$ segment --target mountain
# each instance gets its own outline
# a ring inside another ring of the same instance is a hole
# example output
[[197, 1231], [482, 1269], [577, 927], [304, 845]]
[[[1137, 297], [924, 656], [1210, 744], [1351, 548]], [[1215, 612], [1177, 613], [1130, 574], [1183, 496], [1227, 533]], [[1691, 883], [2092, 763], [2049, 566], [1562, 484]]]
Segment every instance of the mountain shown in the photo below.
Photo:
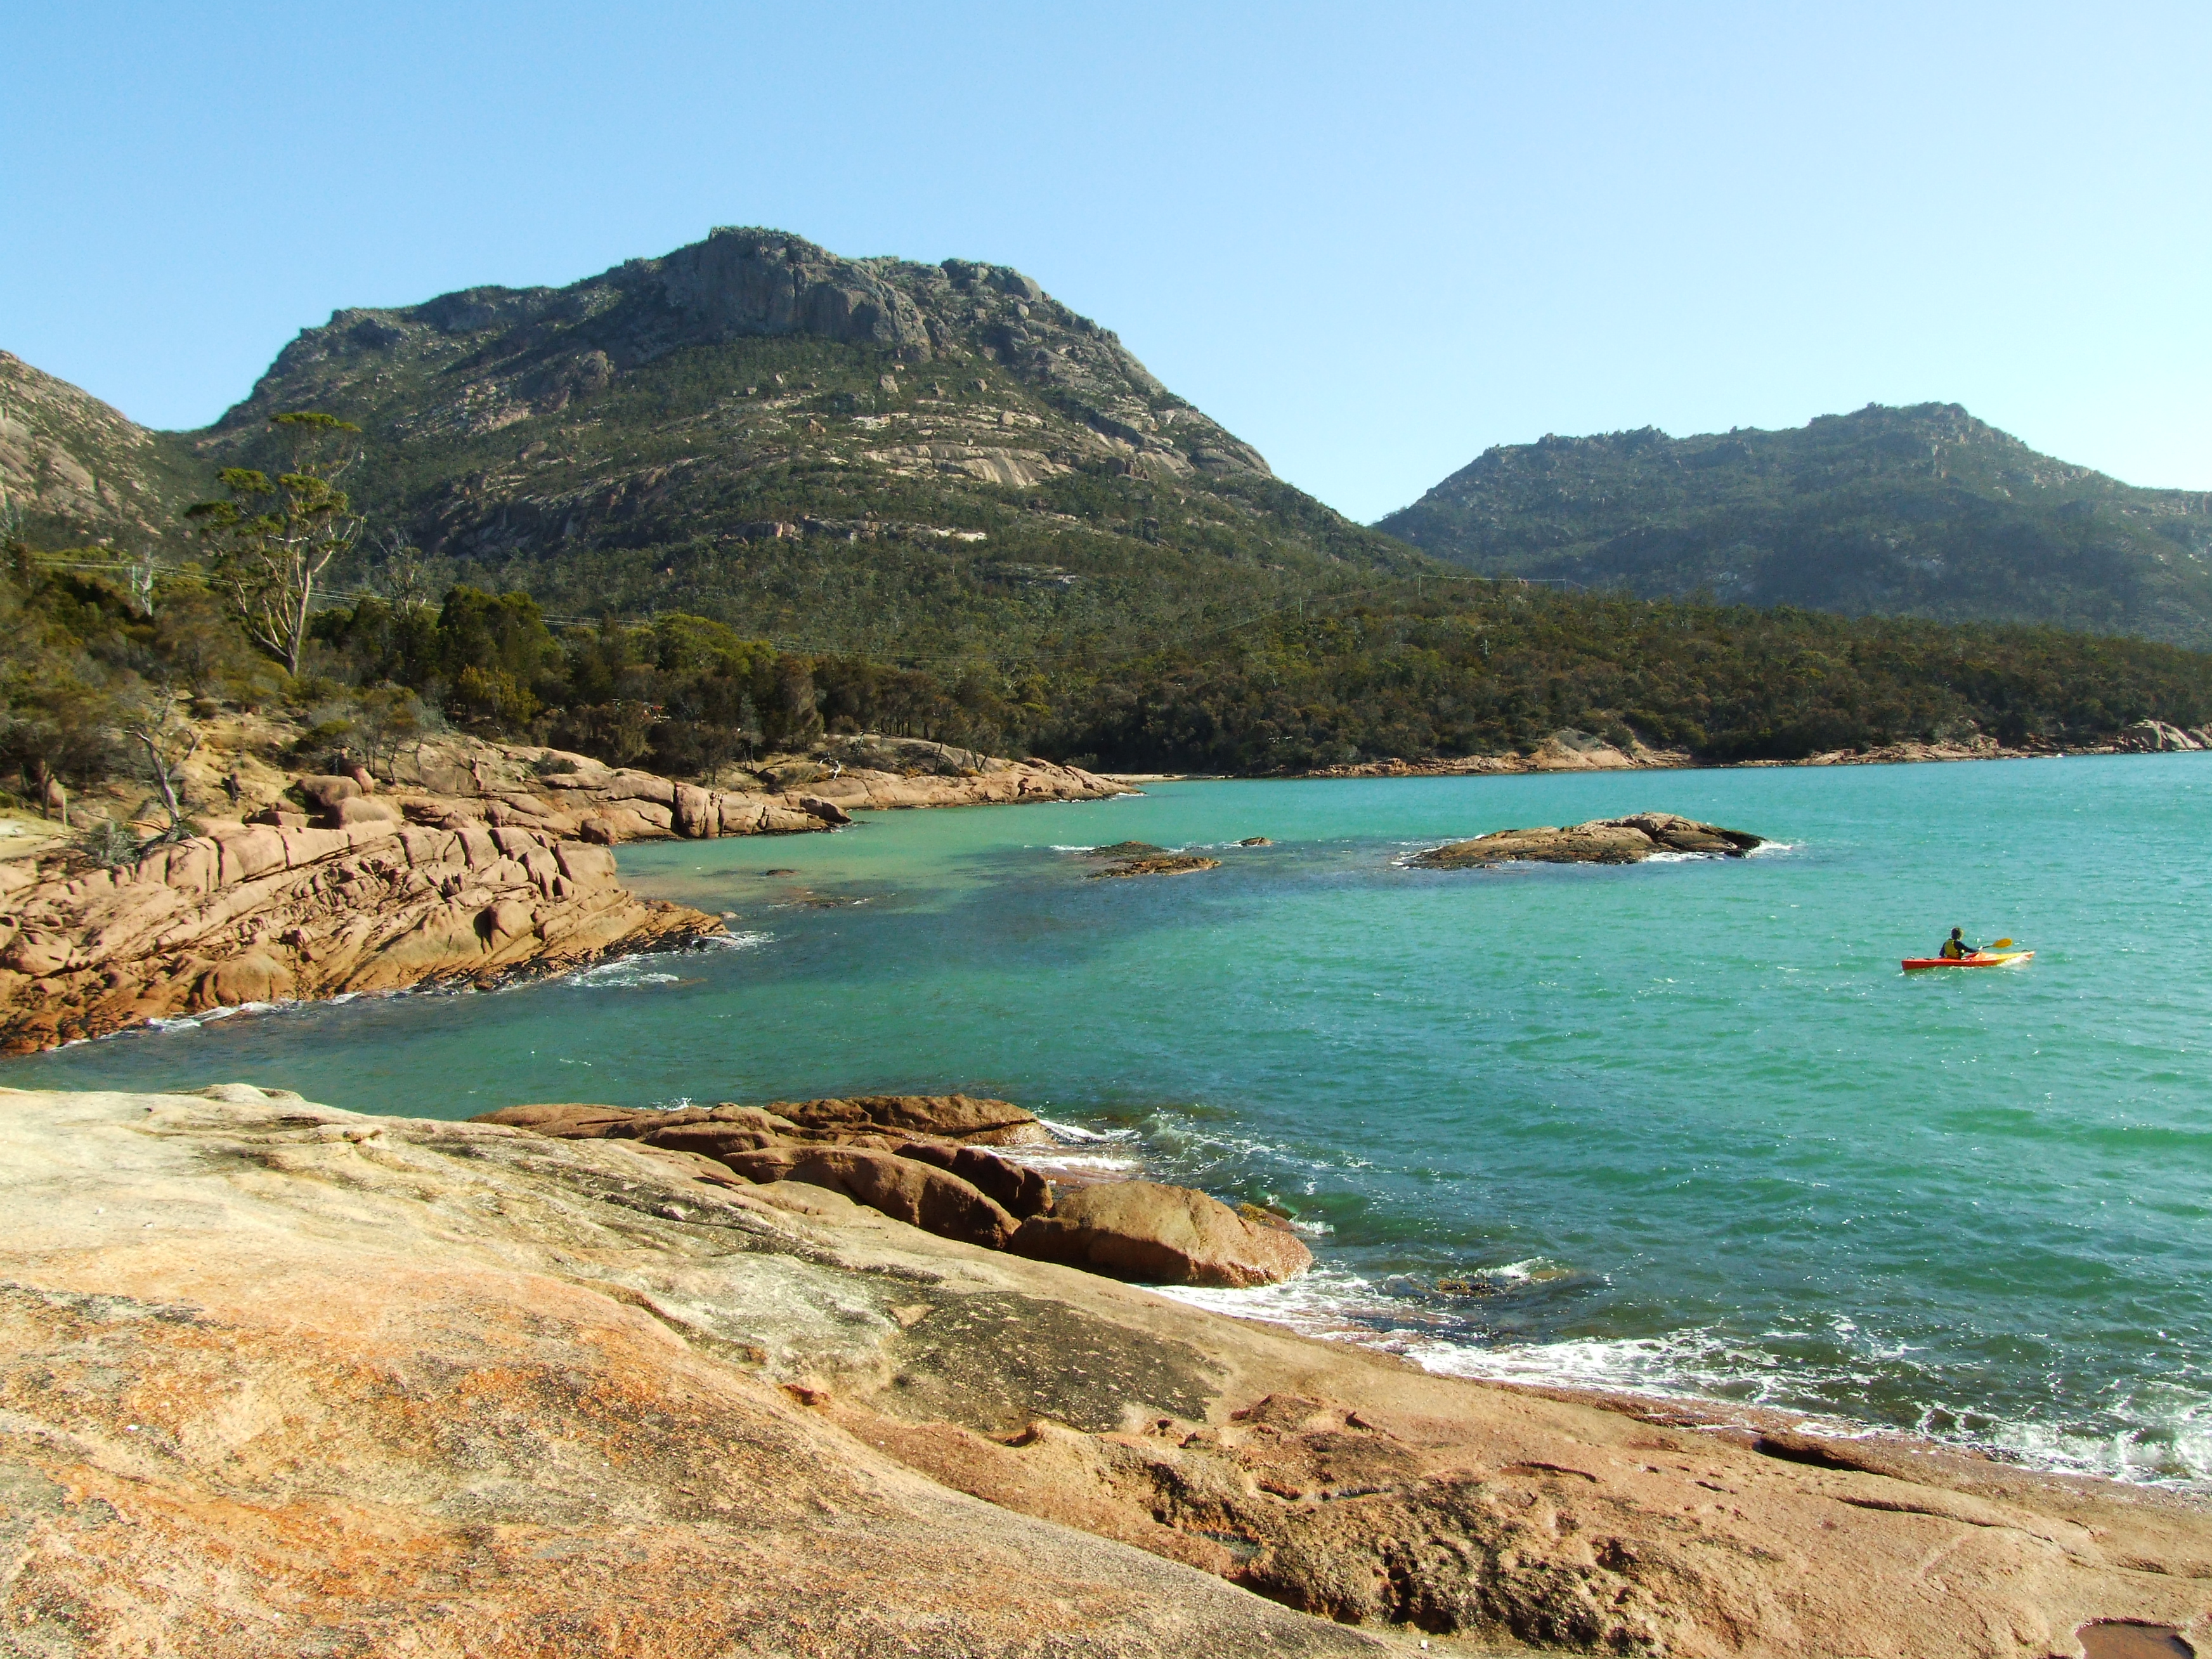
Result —
[[[203, 432], [151, 434], [81, 392], [6, 359], [3, 534], [30, 544], [1, 574], [0, 771], [88, 777], [115, 760], [106, 706], [143, 668], [243, 703], [280, 698], [312, 729], [384, 729], [416, 707], [478, 730], [708, 776], [719, 757], [804, 732], [879, 732], [1120, 769], [1282, 772], [1383, 760], [1539, 754], [1567, 738], [1751, 760], [1915, 743], [2106, 744], [2140, 720], [2195, 728], [2212, 720], [2212, 657], [2144, 640], [1958, 620], [1984, 611], [2199, 638], [2203, 505], [2057, 467], [1954, 410], [1872, 410], [1796, 432], [1675, 441], [1652, 433], [1493, 451], [1389, 527], [1459, 559], [1605, 584], [1598, 592], [1494, 583], [1344, 518], [1273, 477], [1261, 456], [1158, 381], [1111, 334], [1004, 265], [842, 258], [784, 232], [725, 230], [562, 289], [477, 288], [405, 307], [344, 310], [291, 342], [245, 400]], [[325, 586], [304, 673], [280, 681], [190, 574], [172, 577], [157, 615], [90, 562], [34, 556], [101, 537], [131, 552], [165, 532], [183, 555], [182, 507], [214, 491], [219, 466], [277, 464], [270, 415], [324, 410], [359, 424], [362, 453], [344, 477], [374, 537]], [[1634, 580], [1753, 602], [1938, 611], [1950, 622], [1629, 597]], [[408, 543], [428, 556], [420, 607], [365, 595]], [[1441, 532], [1475, 526], [1474, 555]]]
[[0, 350], [0, 535], [21, 536], [46, 547], [101, 538], [138, 544], [174, 537], [176, 508], [207, 486], [181, 441], [137, 425], [109, 404]]
[[1558, 580], [1654, 597], [1709, 593], [1723, 602], [1944, 619], [2045, 623], [2073, 629], [2129, 634], [2203, 648], [2212, 640], [2212, 493], [2138, 489], [2039, 453], [1954, 404], [1934, 404], [1819, 417], [1800, 430], [1746, 430], [1676, 439], [1654, 429], [1494, 447], [1376, 527], [1474, 571]]
[[557, 613], [696, 611], [783, 642], [902, 658], [1079, 651], [1141, 636], [1172, 638], [1394, 569], [1433, 566], [1275, 479], [1259, 453], [1160, 384], [1110, 331], [1062, 306], [1018, 270], [981, 263], [845, 259], [782, 232], [726, 228], [660, 258], [634, 260], [564, 289], [476, 288], [407, 307], [342, 310], [286, 347], [248, 398], [185, 445], [204, 469], [265, 458], [267, 416], [303, 407], [337, 413], [365, 428], [367, 453], [349, 482], [374, 520], [478, 584], [526, 587]]

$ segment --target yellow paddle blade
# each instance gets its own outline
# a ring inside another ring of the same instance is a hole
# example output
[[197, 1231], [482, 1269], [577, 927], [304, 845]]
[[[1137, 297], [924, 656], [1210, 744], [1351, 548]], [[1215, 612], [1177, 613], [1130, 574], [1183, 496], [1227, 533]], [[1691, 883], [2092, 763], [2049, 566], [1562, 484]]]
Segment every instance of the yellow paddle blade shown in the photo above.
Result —
[[2014, 944], [2014, 940], [2009, 938], [1997, 939], [1990, 948], [1995, 949], [2001, 949], [2010, 946]]

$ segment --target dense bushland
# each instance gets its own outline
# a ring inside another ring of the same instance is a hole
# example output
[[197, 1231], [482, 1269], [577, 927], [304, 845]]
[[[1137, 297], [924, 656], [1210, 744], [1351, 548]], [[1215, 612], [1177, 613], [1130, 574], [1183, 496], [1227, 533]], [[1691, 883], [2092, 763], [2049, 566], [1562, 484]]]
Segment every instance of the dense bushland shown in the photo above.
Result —
[[211, 714], [219, 708], [282, 710], [300, 724], [301, 764], [324, 764], [341, 750], [380, 765], [413, 736], [446, 724], [695, 777], [831, 732], [870, 730], [1113, 768], [1273, 772], [1371, 759], [1525, 751], [1562, 726], [1686, 750], [1708, 760], [1793, 759], [1825, 750], [1988, 734], [2010, 744], [2093, 743], [2145, 716], [2193, 726], [2212, 719], [2212, 657], [2149, 642], [2024, 627], [1966, 626], [1407, 580], [1146, 649], [903, 666], [855, 656], [782, 651], [715, 620], [685, 614], [556, 627], [531, 595], [453, 585], [440, 599], [355, 598], [314, 615], [296, 674], [253, 644], [226, 595], [188, 568], [137, 586], [97, 549], [44, 559], [15, 545], [0, 578], [0, 761], [33, 798], [51, 776], [77, 787], [140, 765], [131, 732], [153, 698]]

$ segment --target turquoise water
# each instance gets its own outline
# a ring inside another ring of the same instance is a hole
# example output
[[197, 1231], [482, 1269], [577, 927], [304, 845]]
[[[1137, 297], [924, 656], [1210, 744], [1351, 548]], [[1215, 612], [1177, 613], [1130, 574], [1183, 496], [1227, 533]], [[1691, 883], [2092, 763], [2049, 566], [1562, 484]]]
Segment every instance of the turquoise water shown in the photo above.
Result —
[[[2212, 1085], [2205, 1073], [2212, 988], [2203, 955], [2212, 755], [1908, 767], [1412, 781], [1178, 783], [1115, 803], [880, 815], [840, 836], [624, 848], [623, 869], [639, 887], [733, 915], [738, 947], [636, 962], [497, 994], [420, 995], [275, 1012], [112, 1040], [0, 1066], [14, 1086], [184, 1085], [241, 1078], [358, 1109], [457, 1117], [529, 1098], [666, 1103], [899, 1090], [1000, 1094], [1101, 1138], [1074, 1151], [1293, 1209], [1321, 1257], [1316, 1273], [1288, 1289], [1200, 1298], [1402, 1349], [1441, 1369], [1743, 1400], [2008, 1449], [2037, 1462], [2166, 1480], [2212, 1480]], [[1647, 809], [1679, 810], [1781, 841], [1750, 860], [1481, 872], [1413, 872], [1398, 863], [1413, 847], [1500, 828]], [[1066, 848], [1132, 837], [1183, 847], [1258, 835], [1275, 846], [1219, 850], [1223, 869], [1182, 878], [1097, 882]], [[1930, 952], [1952, 923], [2038, 948], [2025, 969], [1904, 977], [1898, 957]]]

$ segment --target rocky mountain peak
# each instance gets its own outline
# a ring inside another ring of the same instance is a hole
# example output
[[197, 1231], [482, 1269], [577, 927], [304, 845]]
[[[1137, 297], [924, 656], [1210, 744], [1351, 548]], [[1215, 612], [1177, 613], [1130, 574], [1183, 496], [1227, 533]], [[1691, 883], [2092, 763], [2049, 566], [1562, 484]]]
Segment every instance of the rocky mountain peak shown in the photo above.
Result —
[[218, 422], [216, 434], [252, 432], [276, 408], [348, 401], [345, 394], [415, 374], [461, 386], [462, 397], [428, 418], [446, 429], [482, 431], [553, 413], [679, 349], [753, 339], [811, 339], [884, 354], [889, 367], [983, 363], [1042, 396], [1059, 416], [1175, 471], [1269, 473], [1260, 454], [1169, 391], [1107, 330], [1052, 298], [1036, 280], [1010, 267], [955, 258], [932, 265], [893, 258], [844, 258], [787, 231], [725, 226], [662, 257], [635, 259], [562, 289], [476, 287], [403, 308], [343, 309], [289, 343], [249, 398]]

